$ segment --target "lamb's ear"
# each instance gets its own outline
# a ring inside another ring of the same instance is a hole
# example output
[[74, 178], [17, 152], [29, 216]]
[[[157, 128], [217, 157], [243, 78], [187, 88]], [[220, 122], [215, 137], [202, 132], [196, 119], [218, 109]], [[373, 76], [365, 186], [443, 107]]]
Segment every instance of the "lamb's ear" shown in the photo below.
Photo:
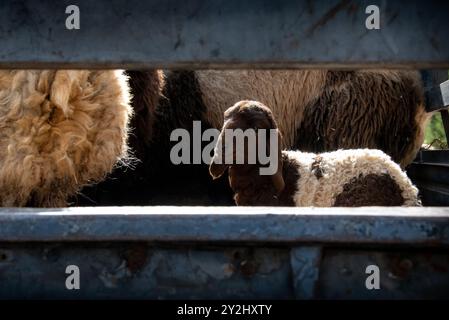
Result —
[[218, 139], [217, 144], [214, 149], [214, 155], [211, 161], [209, 168], [209, 172], [213, 179], [216, 179], [222, 176], [226, 170], [229, 166], [228, 164], [225, 164], [225, 153], [226, 155], [225, 145], [223, 139], [223, 134], [225, 130], [225, 126], [224, 125], [223, 129], [220, 134]]
[[277, 133], [278, 141], [277, 140], [278, 147], [278, 151], [277, 149], [278, 155], [278, 164], [276, 173], [272, 176], [272, 178], [273, 184], [276, 190], [278, 195], [283, 191], [285, 187], [285, 183], [283, 177], [283, 162], [281, 148], [282, 140], [281, 142], [282, 137], [280, 132], [279, 129], [276, 129]]
[[212, 164], [210, 165], [209, 169], [209, 172], [212, 177], [214, 180], [220, 178], [224, 173], [229, 166], [230, 165], [210, 163]]

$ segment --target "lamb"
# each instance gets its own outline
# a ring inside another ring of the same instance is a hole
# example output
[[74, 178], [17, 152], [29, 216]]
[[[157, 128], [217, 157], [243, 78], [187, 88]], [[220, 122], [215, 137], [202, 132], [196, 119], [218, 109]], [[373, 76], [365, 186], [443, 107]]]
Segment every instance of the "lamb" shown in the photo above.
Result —
[[120, 161], [126, 161], [128, 152], [127, 143], [129, 118], [132, 114], [127, 77], [120, 71], [52, 70], [1, 70], [0, 78], [0, 206], [23, 206], [56, 207], [66, 206], [68, 198], [78, 192], [82, 186], [102, 180]]
[[[398, 165], [388, 156], [380, 150], [361, 149], [345, 150], [316, 154], [298, 151], [281, 151], [281, 146], [278, 142], [278, 163], [276, 172], [271, 175], [260, 175], [260, 163], [250, 164], [248, 153], [249, 143], [245, 141], [245, 162], [241, 164], [235, 164], [236, 154], [235, 149], [229, 150], [229, 143], [226, 142], [224, 133], [226, 129], [274, 129], [281, 140], [281, 134], [271, 110], [260, 102], [244, 100], [237, 103], [224, 113], [224, 124], [210, 166], [210, 173], [214, 179], [223, 175], [225, 171], [229, 168], [229, 183], [235, 194], [234, 198], [237, 205], [266, 206], [316, 206], [320, 207], [341, 206], [420, 206], [418, 191]], [[232, 154], [234, 163], [230, 165], [225, 163], [224, 158], [226, 154]], [[267, 140], [267, 146], [274, 142]]]

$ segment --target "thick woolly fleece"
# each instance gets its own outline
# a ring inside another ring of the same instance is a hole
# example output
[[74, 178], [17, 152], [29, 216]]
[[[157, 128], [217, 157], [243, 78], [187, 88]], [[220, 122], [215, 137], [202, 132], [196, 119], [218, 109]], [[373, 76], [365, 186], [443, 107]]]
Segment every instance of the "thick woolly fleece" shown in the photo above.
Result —
[[127, 153], [128, 119], [132, 112], [129, 103], [129, 91], [126, 78], [121, 71], [43, 70], [2, 70], [0, 74], [0, 206], [35, 206], [52, 207], [65, 206], [68, 196], [75, 194], [83, 185], [94, 183], [104, 178], [120, 160], [125, 160]]
[[[293, 151], [283, 151], [289, 161], [295, 163], [299, 178], [296, 185], [296, 190], [292, 196], [296, 206], [306, 206], [329, 207], [342, 205], [342, 203], [336, 203], [337, 199], [345, 192], [345, 186], [352, 184], [356, 185], [361, 183], [356, 180], [365, 177], [387, 177], [399, 188], [402, 199], [398, 205], [409, 206], [416, 206], [420, 205], [417, 188], [412, 184], [410, 180], [397, 164], [393, 162], [389, 156], [379, 150], [365, 149], [355, 149], [353, 150], [340, 150], [332, 152], [318, 154]], [[387, 185], [379, 185], [378, 191], [384, 197], [390, 197], [389, 190], [385, 189]], [[344, 206], [354, 206], [355, 204], [345, 201]], [[371, 194], [365, 194], [366, 200], [374, 196]], [[350, 201], [363, 201], [363, 199], [356, 199]]]

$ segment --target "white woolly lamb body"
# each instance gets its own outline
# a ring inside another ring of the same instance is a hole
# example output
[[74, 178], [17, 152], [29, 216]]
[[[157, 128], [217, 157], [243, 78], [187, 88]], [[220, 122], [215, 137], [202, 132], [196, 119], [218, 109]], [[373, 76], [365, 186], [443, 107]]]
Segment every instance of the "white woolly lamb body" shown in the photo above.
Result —
[[[402, 196], [404, 200], [404, 206], [415, 206], [420, 205], [417, 188], [411, 182], [405, 173], [401, 169], [399, 165], [392, 161], [390, 157], [380, 150], [366, 149], [354, 149], [352, 150], [340, 150], [332, 152], [318, 154], [295, 151], [283, 151], [288, 157], [289, 161], [294, 161], [299, 165], [298, 169], [300, 177], [297, 183], [297, 192], [293, 195], [294, 201], [296, 206], [307, 206], [330, 207], [334, 205], [337, 196], [342, 193], [345, 185], [355, 178], [372, 174], [379, 175], [386, 174], [392, 178], [402, 191]], [[313, 164], [318, 156], [320, 159], [320, 167], [322, 175], [318, 178], [313, 171]]]

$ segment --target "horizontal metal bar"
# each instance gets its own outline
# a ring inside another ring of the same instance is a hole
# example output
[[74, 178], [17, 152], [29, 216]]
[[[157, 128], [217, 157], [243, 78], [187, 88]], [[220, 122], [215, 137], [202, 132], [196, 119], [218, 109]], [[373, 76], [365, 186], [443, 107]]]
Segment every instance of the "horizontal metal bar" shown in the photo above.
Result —
[[415, 163], [410, 166], [407, 170], [410, 176], [414, 180], [425, 181], [437, 184], [441, 184], [449, 186], [449, 164], [428, 163], [425, 162], [421, 163]]
[[449, 206], [449, 186], [426, 182], [416, 181], [416, 184], [420, 192], [421, 200], [422, 198], [423, 205], [430, 206]]
[[94, 208], [42, 209], [0, 209], [0, 242], [41, 241], [140, 241], [171, 242], [176, 241], [199, 242], [257, 242], [272, 243], [293, 242], [342, 243], [351, 244], [356, 243], [420, 245], [449, 245], [449, 207], [433, 208], [393, 208], [381, 207], [347, 208], [223, 207], [100, 207]]
[[431, 163], [442, 163], [449, 164], [449, 150], [421, 150], [414, 161], [414, 163], [420, 163], [424, 162]]
[[[167, 0], [78, 0], [74, 2], [70, 0], [17, 0], [3, 1], [0, 13], [0, 68], [224, 68], [279, 68], [294, 67], [359, 68], [374, 67], [415, 68], [449, 68], [449, 21], [447, 17], [449, 2], [435, 0], [410, 0], [406, 2], [391, 0], [373, 2], [369, 0], [333, 0], [319, 1], [297, 0], [195, 0], [189, 1]], [[80, 29], [66, 30], [66, 6], [76, 4], [80, 10]], [[368, 30], [365, 23], [369, 15], [364, 11], [373, 3], [380, 8], [380, 29]]]

